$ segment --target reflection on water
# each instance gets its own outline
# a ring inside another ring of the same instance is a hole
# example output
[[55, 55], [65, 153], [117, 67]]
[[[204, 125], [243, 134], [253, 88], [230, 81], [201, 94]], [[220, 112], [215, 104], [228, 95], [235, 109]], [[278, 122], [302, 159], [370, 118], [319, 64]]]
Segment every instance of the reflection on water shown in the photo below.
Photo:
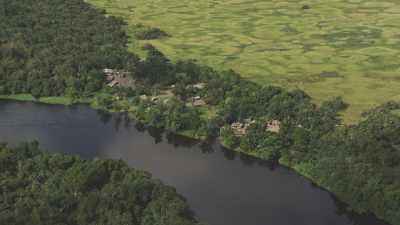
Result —
[[1, 101], [0, 106], [0, 141], [8, 141], [12, 146], [22, 141], [37, 140], [41, 143], [41, 147], [50, 151], [76, 154], [88, 159], [96, 157], [102, 158], [123, 159], [129, 166], [151, 172], [153, 176], [176, 188], [188, 201], [199, 220], [215, 225], [361, 225], [384, 225], [374, 217], [349, 213], [345, 205], [337, 201], [327, 192], [316, 187], [312, 183], [283, 167], [226, 149], [212, 141], [201, 142], [158, 129], [150, 128], [130, 120], [127, 114], [110, 114], [96, 111], [84, 105], [70, 107]]

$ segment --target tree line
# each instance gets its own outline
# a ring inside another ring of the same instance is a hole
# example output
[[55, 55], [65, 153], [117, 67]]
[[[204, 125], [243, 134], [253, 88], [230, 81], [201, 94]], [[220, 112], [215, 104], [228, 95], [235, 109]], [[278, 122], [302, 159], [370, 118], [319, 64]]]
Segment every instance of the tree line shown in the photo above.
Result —
[[77, 157], [58, 154], [50, 154], [39, 151], [37, 142], [22, 144], [15, 148], [9, 148], [3, 143], [0, 147], [0, 216], [1, 224], [15, 225], [19, 224], [46, 225], [62, 224], [75, 225], [93, 225], [97, 224], [122, 225], [130, 224], [147, 225], [163, 224], [168, 225], [193, 225], [198, 224], [193, 218], [190, 210], [185, 200], [177, 194], [174, 188], [164, 185], [159, 181], [151, 178], [151, 174], [141, 171], [130, 169], [123, 161], [105, 160], [84, 160]]
[[[126, 111], [150, 125], [179, 132], [190, 132], [193, 137], [217, 138], [227, 146], [264, 159], [276, 160], [295, 168], [348, 203], [349, 207], [359, 212], [371, 212], [396, 225], [400, 223], [400, 152], [398, 138], [400, 131], [400, 106], [396, 103], [388, 103], [365, 113], [360, 123], [348, 126], [342, 124], [340, 112], [348, 107], [341, 97], [335, 97], [319, 105], [314, 104], [310, 96], [300, 90], [287, 90], [267, 84], [262, 85], [243, 79], [233, 71], [218, 71], [190, 60], [173, 62], [151, 45], [145, 46], [147, 57], [141, 60], [126, 50], [127, 38], [122, 20], [110, 16], [104, 16], [104, 12], [94, 9], [82, 1], [46, 0], [36, 4], [29, 0], [6, 1], [0, 0], [0, 56], [0, 94], [30, 93], [35, 96], [50, 95], [62, 95], [77, 96], [94, 95], [96, 104], [109, 111]], [[120, 87], [112, 88], [104, 87], [102, 68], [127, 69], [138, 84], [134, 89]], [[252, 120], [243, 136], [237, 136], [232, 128], [232, 123], [245, 123]], [[193, 107], [187, 104], [193, 97], [199, 97], [207, 103], [204, 107]], [[279, 132], [272, 132], [266, 128], [266, 123], [274, 120], [280, 122]], [[166, 98], [160, 97], [166, 90], [174, 94]], [[199, 83], [205, 83], [203, 90], [194, 87]], [[159, 98], [155, 102], [151, 95]]]
[[[133, 104], [137, 107], [134, 111], [135, 116], [154, 126], [175, 130], [192, 130], [197, 136], [217, 138], [228, 146], [264, 159], [279, 161], [297, 169], [303, 174], [334, 193], [341, 199], [349, 204], [349, 208], [361, 213], [371, 212], [395, 225], [400, 223], [400, 144], [399, 140], [400, 128], [400, 103], [390, 102], [364, 113], [360, 123], [353, 125], [343, 125], [340, 113], [348, 107], [341, 97], [335, 97], [317, 106], [307, 94], [300, 90], [289, 91], [275, 86], [263, 86], [243, 79], [233, 71], [219, 72], [191, 61], [170, 62], [161, 52], [150, 46], [146, 59], [139, 62], [135, 69], [134, 77], [145, 86], [144, 90], [139, 88], [131, 93]], [[141, 94], [151, 94], [152, 89], [161, 90], [170, 88], [175, 94], [172, 100], [155, 102], [139, 99]], [[243, 137], [235, 135], [231, 127], [232, 122], [244, 122], [247, 120], [253, 120]], [[204, 109], [187, 106], [186, 100], [194, 96], [200, 96], [208, 103]], [[273, 120], [280, 121], [280, 132], [267, 131], [265, 123]], [[192, 89], [193, 85], [200, 82], [205, 83], [205, 88], [201, 90]], [[210, 108], [216, 112], [210, 116], [205, 116]]]

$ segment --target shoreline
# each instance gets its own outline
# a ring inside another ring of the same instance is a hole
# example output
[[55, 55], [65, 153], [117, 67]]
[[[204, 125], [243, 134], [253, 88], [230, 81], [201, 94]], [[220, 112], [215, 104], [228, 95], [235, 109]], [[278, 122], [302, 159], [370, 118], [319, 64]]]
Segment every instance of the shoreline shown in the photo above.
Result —
[[32, 95], [28, 94], [18, 94], [14, 95], [0, 95], [0, 100], [10, 100], [24, 102], [30, 102], [47, 104], [52, 105], [64, 105], [66, 106], [76, 104], [91, 104], [93, 100], [92, 98], [87, 98], [75, 99], [69, 98], [71, 97], [62, 96], [42, 97], [38, 99], [34, 98]]
[[[125, 112], [130, 113], [130, 111], [117, 111], [109, 110], [95, 105], [94, 97], [79, 99], [73, 99], [69, 97], [64, 96], [48, 97], [43, 97], [39, 99], [36, 99], [32, 96], [28, 94], [20, 94], [18, 95], [11, 95], [7, 96], [3, 95], [0, 95], [0, 100], [6, 100], [22, 102], [30, 102], [51, 105], [59, 105], [70, 106], [76, 104], [83, 104], [87, 105], [92, 108], [98, 110], [102, 110], [109, 113], [121, 113]], [[302, 164], [292, 165], [285, 159], [281, 158], [278, 162], [277, 160], [278, 165], [286, 168], [292, 171], [298, 175], [310, 181], [314, 185], [323, 190], [333, 194], [336, 199], [348, 205], [348, 203], [342, 199], [333, 191], [328, 187], [322, 185], [320, 181], [316, 179], [313, 179], [313, 177], [305, 171], [304, 167], [307, 166], [306, 163]], [[261, 157], [255, 153], [247, 152], [243, 151], [237, 147], [233, 149], [226, 146], [221, 139], [217, 137], [215, 140], [218, 144], [228, 149], [238, 153], [253, 157], [259, 160], [263, 160], [268, 161], [267, 159]], [[185, 131], [179, 132], [173, 131], [165, 128], [162, 130], [168, 131], [181, 136], [199, 141], [203, 141], [206, 139], [203, 137], [196, 136], [189, 133], [192, 131]], [[367, 213], [352, 209], [348, 210], [357, 213], [366, 215], [370, 214], [387, 224], [390, 225], [387, 221], [375, 214], [371, 212], [367, 212]], [[136, 118], [134, 118], [132, 114], [129, 114], [130, 118], [132, 116], [136, 121], [141, 122], [146, 125], [147, 124]]]

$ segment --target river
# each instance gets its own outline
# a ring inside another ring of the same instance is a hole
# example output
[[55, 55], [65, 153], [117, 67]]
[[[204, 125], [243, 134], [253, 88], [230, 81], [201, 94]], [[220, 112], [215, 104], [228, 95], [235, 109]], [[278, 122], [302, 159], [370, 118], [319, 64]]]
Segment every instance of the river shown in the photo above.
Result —
[[371, 215], [359, 215], [346, 211], [345, 205], [336, 200], [330, 193], [315, 186], [309, 181], [286, 168], [239, 154], [215, 144], [203, 144], [194, 140], [153, 129], [147, 129], [140, 125], [128, 120], [121, 114], [104, 114], [84, 105], [60, 106], [8, 101], [0, 101], [0, 142], [7, 142], [12, 146], [24, 141], [38, 140], [43, 150], [78, 155], [86, 159], [97, 158], [122, 159], [131, 167], [148, 171], [156, 178], [175, 187], [179, 193], [185, 197], [199, 220], [214, 225], [386, 225]]

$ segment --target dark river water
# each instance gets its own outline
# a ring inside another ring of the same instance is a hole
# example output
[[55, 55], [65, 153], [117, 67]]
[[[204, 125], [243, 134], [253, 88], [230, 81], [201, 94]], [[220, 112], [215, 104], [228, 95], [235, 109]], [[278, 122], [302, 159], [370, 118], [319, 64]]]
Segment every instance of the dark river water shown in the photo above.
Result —
[[53, 152], [60, 152], [79, 155], [88, 159], [96, 157], [101, 158], [123, 159], [129, 166], [151, 172], [155, 178], [175, 187], [179, 193], [185, 197], [199, 220], [214, 225], [380, 225], [385, 224], [371, 216], [353, 214], [345, 210], [345, 206], [334, 199], [331, 194], [315, 186], [307, 180], [288, 169], [244, 156], [223, 148], [217, 144], [207, 145], [171, 134], [166, 134], [154, 129], [148, 129], [129, 121], [122, 115], [109, 115], [97, 112], [87, 106], [81, 105], [67, 107], [5, 101], [0, 101], [0, 141], [15, 145], [23, 141], [39, 140], [41, 148]]

